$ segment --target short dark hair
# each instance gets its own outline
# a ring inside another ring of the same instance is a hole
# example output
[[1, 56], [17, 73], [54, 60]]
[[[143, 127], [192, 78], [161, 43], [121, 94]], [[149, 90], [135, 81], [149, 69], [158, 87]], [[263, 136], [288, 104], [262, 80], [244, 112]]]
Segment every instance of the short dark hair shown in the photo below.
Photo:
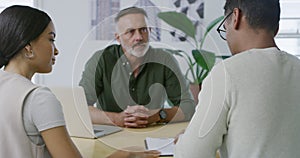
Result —
[[120, 18], [126, 15], [131, 14], [143, 14], [146, 18], [147, 16], [147, 14], [145, 10], [144, 9], [133, 6], [133, 7], [126, 8], [120, 11], [115, 18], [115, 22], [118, 22]]
[[8, 64], [9, 60], [18, 53], [28, 44], [32, 41], [39, 37], [49, 24], [51, 19], [46, 13], [40, 10], [28, 6], [14, 5], [7, 8], [1, 12], [0, 17], [0, 68]]
[[225, 13], [227, 14], [232, 11], [233, 11], [234, 8], [239, 8], [246, 17], [246, 19], [249, 25], [254, 29], [264, 29], [268, 30], [272, 32], [276, 32], [279, 26], [280, 14], [280, 7], [279, 0], [226, 0], [226, 3], [224, 7]]

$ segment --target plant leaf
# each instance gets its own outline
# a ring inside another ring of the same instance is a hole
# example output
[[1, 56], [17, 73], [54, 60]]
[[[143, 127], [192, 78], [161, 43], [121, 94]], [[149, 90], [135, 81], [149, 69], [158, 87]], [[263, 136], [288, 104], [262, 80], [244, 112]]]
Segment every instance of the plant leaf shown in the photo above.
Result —
[[211, 22], [209, 24], [207, 27], [203, 37], [201, 40], [200, 49], [201, 49], [204, 43], [205, 39], [208, 34], [212, 29], [213, 28], [222, 20], [223, 20], [224, 16], [221, 16], [215, 19]]
[[222, 20], [224, 19], [224, 16], [221, 16], [215, 19], [211, 22], [209, 24], [206, 29], [206, 35], [209, 31], [210, 33], [210, 30]]
[[197, 64], [201, 66], [202, 68], [207, 70], [211, 70], [215, 63], [216, 59], [215, 54], [211, 52], [204, 50], [200, 50], [194, 49], [196, 50], [192, 50], [192, 54]]
[[174, 11], [170, 11], [168, 12], [162, 12], [158, 13], [158, 17], [164, 21], [171, 26], [182, 31], [183, 32], [188, 36], [194, 39], [195, 39], [195, 37], [196, 31], [194, 26], [192, 22], [185, 14]]
[[175, 55], [182, 57], [184, 57], [182, 53], [184, 51], [180, 50], [176, 50], [164, 48], [161, 50], [163, 50], [172, 54]]
[[202, 76], [202, 77], [199, 78], [198, 82], [201, 83], [202, 83], [202, 81], [206, 78], [210, 71], [206, 71]]

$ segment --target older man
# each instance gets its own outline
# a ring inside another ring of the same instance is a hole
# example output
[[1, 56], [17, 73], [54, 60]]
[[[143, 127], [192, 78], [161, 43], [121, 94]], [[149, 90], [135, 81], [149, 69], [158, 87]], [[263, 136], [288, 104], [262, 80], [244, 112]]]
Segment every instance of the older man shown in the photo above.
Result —
[[[97, 100], [97, 108], [93, 106], [89, 106], [89, 108], [93, 123], [100, 124], [115, 124], [119, 126], [132, 127], [145, 127], [150, 124], [158, 122], [163, 123], [173, 121], [178, 121], [189, 120], [194, 112], [195, 104], [189, 91], [189, 87], [181, 72], [177, 62], [173, 56], [159, 49], [155, 49], [149, 46], [149, 39], [150, 29], [146, 24], [147, 14], [143, 9], [135, 7], [131, 7], [120, 11], [115, 19], [116, 25], [116, 31], [115, 38], [121, 45], [112, 45], [95, 53], [87, 63], [79, 85], [84, 88], [87, 99], [89, 105], [93, 105]], [[170, 101], [171, 107], [166, 109], [164, 105], [166, 101]]]

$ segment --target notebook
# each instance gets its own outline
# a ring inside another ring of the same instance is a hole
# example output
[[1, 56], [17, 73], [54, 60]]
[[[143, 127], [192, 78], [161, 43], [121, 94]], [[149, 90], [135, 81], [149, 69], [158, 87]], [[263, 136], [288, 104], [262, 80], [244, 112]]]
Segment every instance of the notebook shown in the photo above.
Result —
[[174, 138], [158, 138], [146, 137], [145, 141], [145, 145], [147, 150], [157, 150], [161, 152], [160, 156], [173, 156], [174, 152], [175, 145], [174, 142]]
[[117, 132], [121, 131], [122, 129], [123, 128], [117, 126], [103, 125], [92, 125], [92, 122], [89, 114], [88, 107], [85, 95], [83, 88], [78, 86], [79, 87], [49, 87], [50, 89], [56, 96], [61, 103], [62, 105], [67, 129], [70, 135], [71, 136], [75, 137], [90, 138], [96, 138], [100, 137]]

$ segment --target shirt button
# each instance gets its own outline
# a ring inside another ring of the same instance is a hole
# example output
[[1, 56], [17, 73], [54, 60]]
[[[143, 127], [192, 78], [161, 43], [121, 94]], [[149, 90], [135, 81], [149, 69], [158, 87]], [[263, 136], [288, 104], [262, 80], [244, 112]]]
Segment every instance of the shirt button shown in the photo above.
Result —
[[132, 88], [132, 91], [135, 91], [135, 88]]
[[129, 75], [132, 75], [132, 72], [130, 72]]
[[123, 66], [127, 65], [125, 64], [127, 63], [122, 63]]

